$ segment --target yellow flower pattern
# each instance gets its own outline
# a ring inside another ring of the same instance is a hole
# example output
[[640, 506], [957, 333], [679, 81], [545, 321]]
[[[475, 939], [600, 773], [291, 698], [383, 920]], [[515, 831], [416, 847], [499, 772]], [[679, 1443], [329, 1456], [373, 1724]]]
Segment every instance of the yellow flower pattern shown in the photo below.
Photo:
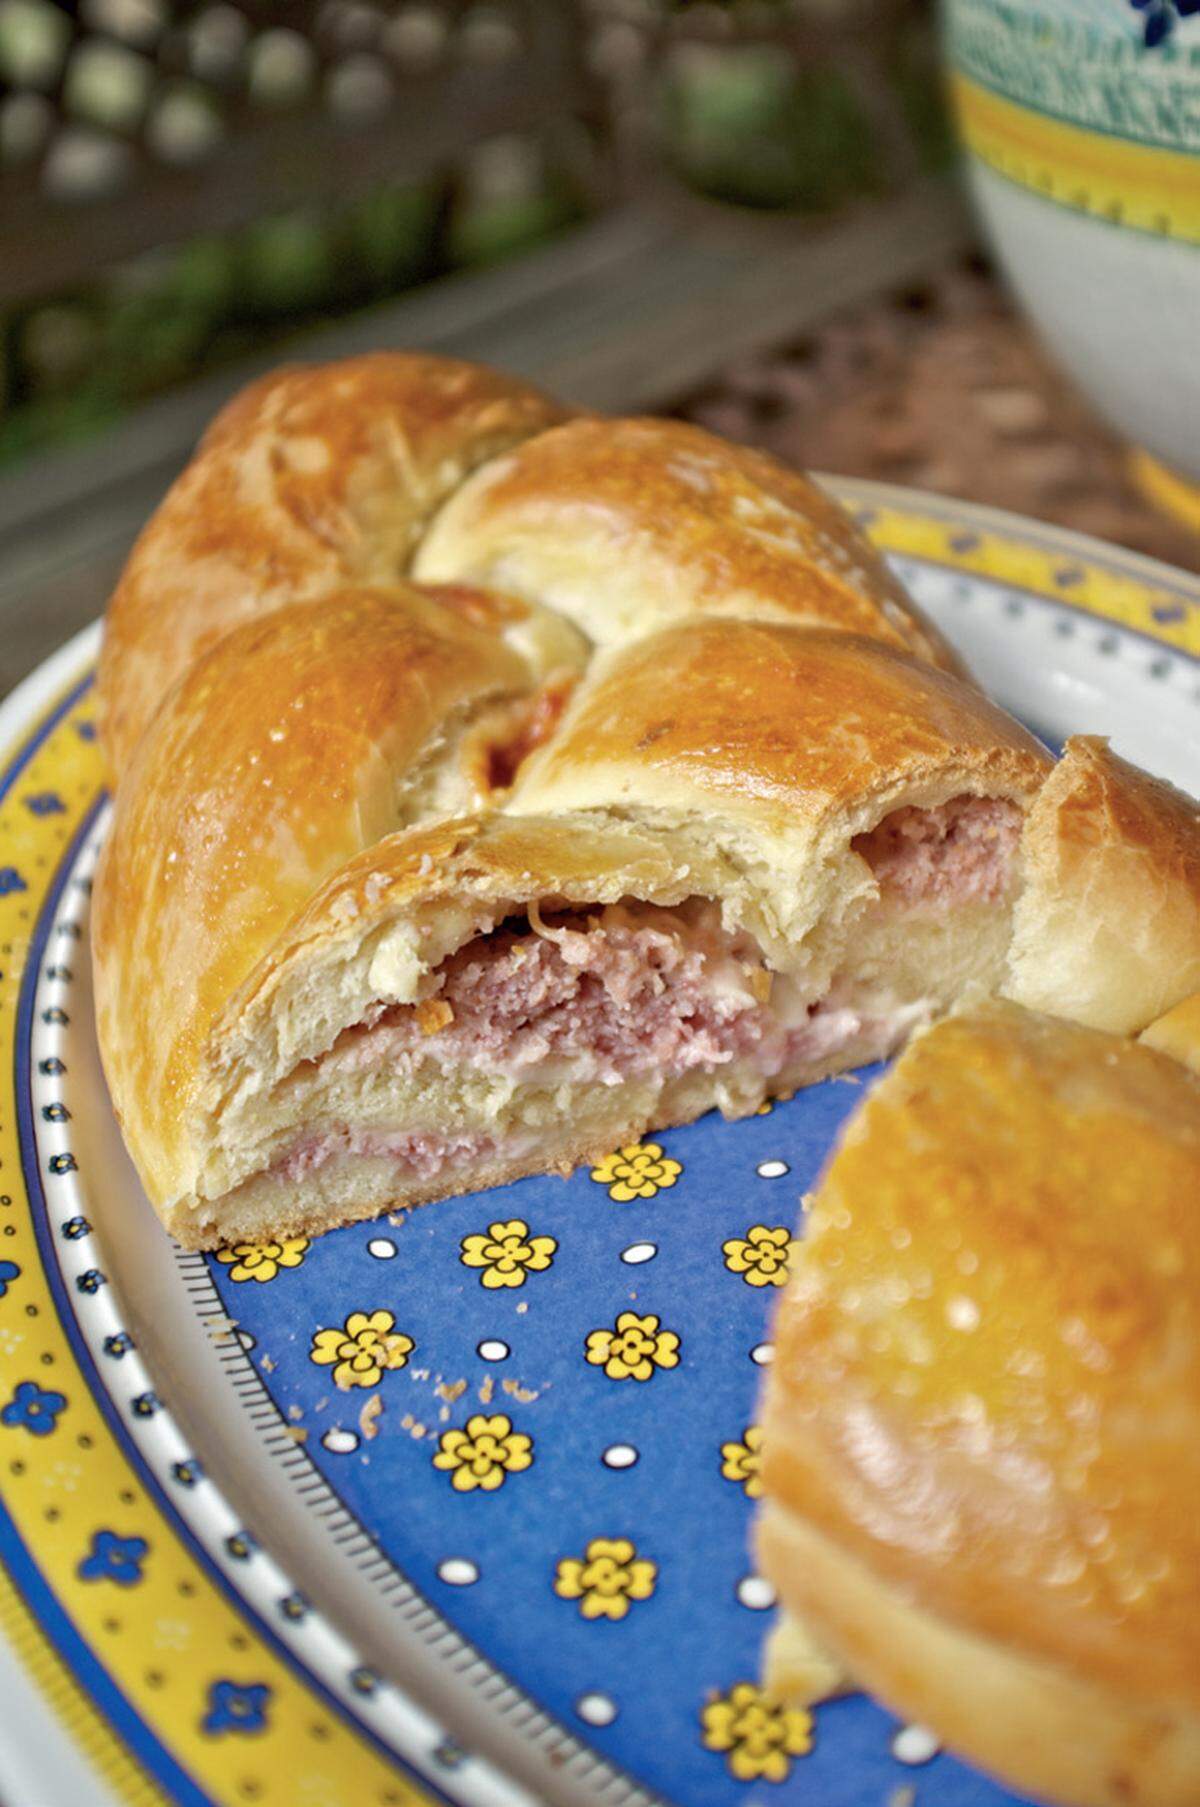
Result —
[[403, 1368], [414, 1346], [413, 1338], [395, 1330], [395, 1318], [389, 1310], [380, 1309], [368, 1314], [361, 1311], [350, 1313], [342, 1327], [318, 1329], [311, 1340], [310, 1360], [317, 1365], [332, 1366], [335, 1385], [342, 1390], [377, 1385], [385, 1371]]
[[585, 1346], [587, 1363], [604, 1367], [605, 1374], [612, 1380], [634, 1379], [641, 1382], [648, 1381], [658, 1369], [675, 1368], [679, 1362], [680, 1338], [672, 1331], [662, 1329], [659, 1317], [652, 1314], [641, 1316], [630, 1310], [618, 1315], [613, 1329], [596, 1329], [588, 1335]]
[[806, 1754], [812, 1748], [812, 1717], [804, 1709], [786, 1707], [764, 1690], [746, 1681], [734, 1685], [727, 1694], [713, 1698], [701, 1709], [702, 1741], [708, 1750], [726, 1753], [729, 1771], [739, 1781], [783, 1782], [790, 1771], [792, 1757]]
[[462, 1240], [460, 1260], [464, 1266], [481, 1269], [480, 1280], [485, 1288], [517, 1287], [524, 1284], [527, 1274], [545, 1271], [551, 1266], [558, 1245], [555, 1239], [547, 1235], [531, 1236], [528, 1224], [519, 1219], [489, 1223], [486, 1233], [468, 1235]]
[[653, 1561], [638, 1557], [634, 1544], [628, 1539], [593, 1538], [587, 1545], [582, 1558], [562, 1558], [557, 1565], [554, 1591], [563, 1599], [578, 1601], [580, 1614], [587, 1620], [602, 1618], [617, 1621], [625, 1618], [632, 1602], [648, 1599], [654, 1590], [658, 1566]]
[[762, 1430], [759, 1425], [753, 1424], [746, 1427], [741, 1441], [729, 1441], [721, 1445], [721, 1474], [725, 1479], [742, 1484], [747, 1498], [756, 1499], [762, 1496], [761, 1459]]
[[727, 1269], [742, 1276], [747, 1283], [755, 1287], [786, 1285], [792, 1259], [800, 1246], [787, 1227], [757, 1224], [748, 1229], [745, 1238], [729, 1239], [723, 1243], [724, 1262]]
[[492, 1493], [503, 1484], [508, 1474], [527, 1470], [533, 1463], [532, 1440], [527, 1434], [516, 1432], [506, 1414], [473, 1414], [463, 1428], [453, 1428], [442, 1433], [431, 1465], [450, 1474], [452, 1487], [459, 1492], [479, 1490]]
[[607, 1186], [612, 1199], [619, 1202], [652, 1198], [662, 1189], [674, 1186], [683, 1170], [681, 1163], [665, 1156], [660, 1145], [650, 1142], [643, 1144], [629, 1144], [607, 1156], [590, 1172], [591, 1181]]
[[299, 1267], [309, 1247], [309, 1239], [301, 1237], [266, 1243], [240, 1243], [217, 1251], [217, 1261], [230, 1268], [230, 1280], [240, 1283], [251, 1281], [262, 1283], [272, 1280], [280, 1270]]

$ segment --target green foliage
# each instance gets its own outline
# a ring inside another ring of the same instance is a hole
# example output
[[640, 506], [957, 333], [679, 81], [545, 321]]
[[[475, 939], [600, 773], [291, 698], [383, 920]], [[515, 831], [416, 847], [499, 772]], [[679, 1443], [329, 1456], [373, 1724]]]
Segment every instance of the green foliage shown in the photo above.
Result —
[[[93, 289], [0, 319], [0, 463], [111, 423], [126, 406], [217, 363], [257, 350], [305, 325], [382, 301], [444, 270], [488, 264], [550, 236], [580, 214], [580, 196], [552, 152], [505, 158], [502, 144], [458, 187], [437, 181], [383, 186], [333, 215], [307, 210], [272, 216], [240, 232], [203, 238], [141, 260], [99, 281]], [[656, 100], [664, 156], [687, 182], [711, 195], [745, 205], [819, 211], [883, 187], [887, 173], [853, 90], [835, 66], [801, 68], [778, 46], [692, 43], [672, 55]], [[896, 42], [889, 77], [925, 167], [938, 167], [949, 155], [950, 135], [941, 98], [932, 33], [919, 22]], [[54, 59], [62, 51], [53, 34], [62, 17], [43, 0], [0, 0], [0, 60]], [[687, 0], [661, 0], [686, 11]]]
[[333, 272], [332, 247], [328, 233], [317, 218], [303, 214], [291, 213], [264, 220], [251, 228], [242, 245], [240, 262], [243, 285], [243, 304], [247, 312], [265, 318], [290, 318], [309, 311], [329, 288]]
[[900, 36], [890, 77], [901, 104], [922, 168], [930, 172], [948, 169], [956, 156], [955, 134], [936, 52], [936, 42], [918, 21], [912, 25]]
[[44, 397], [12, 412], [0, 412], [0, 464], [43, 450], [49, 445], [67, 445], [84, 439], [112, 423], [119, 417], [122, 408], [112, 395], [88, 386], [67, 395]]
[[451, 219], [448, 242], [451, 263], [468, 267], [496, 262], [548, 237], [578, 215], [579, 209], [565, 193], [548, 192], [508, 198], [465, 209]]
[[347, 214], [344, 225], [351, 255], [359, 261], [365, 279], [373, 284], [401, 287], [420, 279], [429, 269], [438, 211], [438, 198], [434, 187], [427, 185], [380, 189], [360, 200]]
[[812, 210], [830, 207], [850, 195], [880, 186], [878, 157], [868, 129], [852, 93], [836, 69], [800, 70], [776, 47], [761, 45], [731, 48], [694, 46], [677, 59], [662, 92], [662, 112], [669, 153], [680, 172], [699, 188], [717, 197], [763, 207], [789, 206]]

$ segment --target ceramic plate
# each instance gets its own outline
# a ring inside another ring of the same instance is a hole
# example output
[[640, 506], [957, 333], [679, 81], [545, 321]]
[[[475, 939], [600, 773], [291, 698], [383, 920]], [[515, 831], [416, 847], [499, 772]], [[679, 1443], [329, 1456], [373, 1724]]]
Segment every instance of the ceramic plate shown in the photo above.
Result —
[[[93, 1036], [87, 935], [90, 879], [107, 820], [93, 718], [94, 629], [61, 652], [0, 710], [0, 1037], [0, 1627], [0, 1796], [41, 1807], [82, 1800], [374, 1807], [440, 1800], [480, 1807], [533, 1803], [820, 1803], [822, 1807], [999, 1807], [1013, 1798], [859, 1696], [788, 1714], [757, 1695], [758, 1655], [774, 1602], [748, 1551], [758, 1460], [755, 1401], [802, 1196], [870, 1074], [830, 1082], [737, 1125], [710, 1118], [622, 1150], [567, 1180], [537, 1179], [328, 1235], [202, 1257], [173, 1249], [143, 1199], [111, 1116]], [[1078, 730], [1109, 732], [1120, 752], [1200, 791], [1200, 581], [1032, 523], [863, 484], [835, 485], [991, 691], [1052, 742]], [[362, 1359], [361, 1331], [395, 1331], [386, 1370]]]

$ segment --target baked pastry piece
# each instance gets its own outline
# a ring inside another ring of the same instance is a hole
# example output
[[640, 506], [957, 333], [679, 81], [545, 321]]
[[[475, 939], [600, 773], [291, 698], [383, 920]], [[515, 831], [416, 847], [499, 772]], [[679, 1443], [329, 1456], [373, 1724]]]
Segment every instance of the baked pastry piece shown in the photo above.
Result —
[[[107, 617], [100, 685], [105, 741], [120, 782], [93, 913], [99, 1038], [113, 1100], [149, 1195], [176, 1235], [191, 1245], [304, 1230], [574, 1162], [714, 1106], [737, 1116], [774, 1094], [885, 1054], [973, 985], [1026, 995], [1063, 973], [1054, 1007], [1142, 1027], [1200, 982], [1193, 808], [1090, 743], [1079, 743], [1055, 773], [1042, 746], [982, 696], [870, 547], [822, 490], [767, 458], [679, 422], [576, 419], [522, 384], [446, 360], [391, 354], [269, 378], [227, 408], [139, 541]], [[1169, 932], [1139, 945], [1136, 972], [1093, 957], [1095, 930], [1153, 891]], [[1106, 788], [1091, 841], [1074, 846], [1080, 776]], [[1018, 961], [1006, 967], [1015, 907]]]
[[786, 1695], [814, 1698], [846, 1674], [1018, 1789], [1078, 1807], [1192, 1807], [1200, 1793], [1200, 1076], [1153, 1048], [996, 1002], [950, 1017], [914, 1041], [851, 1123], [814, 1198], [799, 1266], [779, 1311], [764, 1422], [766, 1504], [758, 1528], [758, 1552], [792, 1621], [776, 1643], [767, 1679]]
[[765, 1095], [883, 1055], [972, 981], [996, 984], [1004, 969], [1022, 811], [1048, 768], [1043, 750], [972, 687], [879, 643], [830, 631], [703, 618], [594, 658], [544, 745], [520, 759], [553, 719], [573, 675], [561, 618], [486, 596], [393, 589], [346, 592], [242, 625], [188, 670], [145, 734], [121, 787], [96, 887], [93, 925], [99, 1034], [114, 1102], [149, 1195], [188, 1245], [302, 1231], [600, 1155], [651, 1125], [687, 1120], [717, 1103], [732, 1116], [753, 1110]]

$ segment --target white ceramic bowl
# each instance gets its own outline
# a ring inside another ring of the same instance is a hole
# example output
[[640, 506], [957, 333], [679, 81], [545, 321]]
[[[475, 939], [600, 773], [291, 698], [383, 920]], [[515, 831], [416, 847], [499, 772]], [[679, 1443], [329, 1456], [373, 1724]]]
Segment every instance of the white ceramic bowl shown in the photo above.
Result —
[[1138, 462], [1160, 497], [1200, 516], [1200, 415], [1200, 13], [1183, 19], [1163, 0], [1142, 8], [1117, 0], [943, 0], [946, 58], [974, 197], [998, 260], [1049, 349], [1103, 415], [1142, 455]]

